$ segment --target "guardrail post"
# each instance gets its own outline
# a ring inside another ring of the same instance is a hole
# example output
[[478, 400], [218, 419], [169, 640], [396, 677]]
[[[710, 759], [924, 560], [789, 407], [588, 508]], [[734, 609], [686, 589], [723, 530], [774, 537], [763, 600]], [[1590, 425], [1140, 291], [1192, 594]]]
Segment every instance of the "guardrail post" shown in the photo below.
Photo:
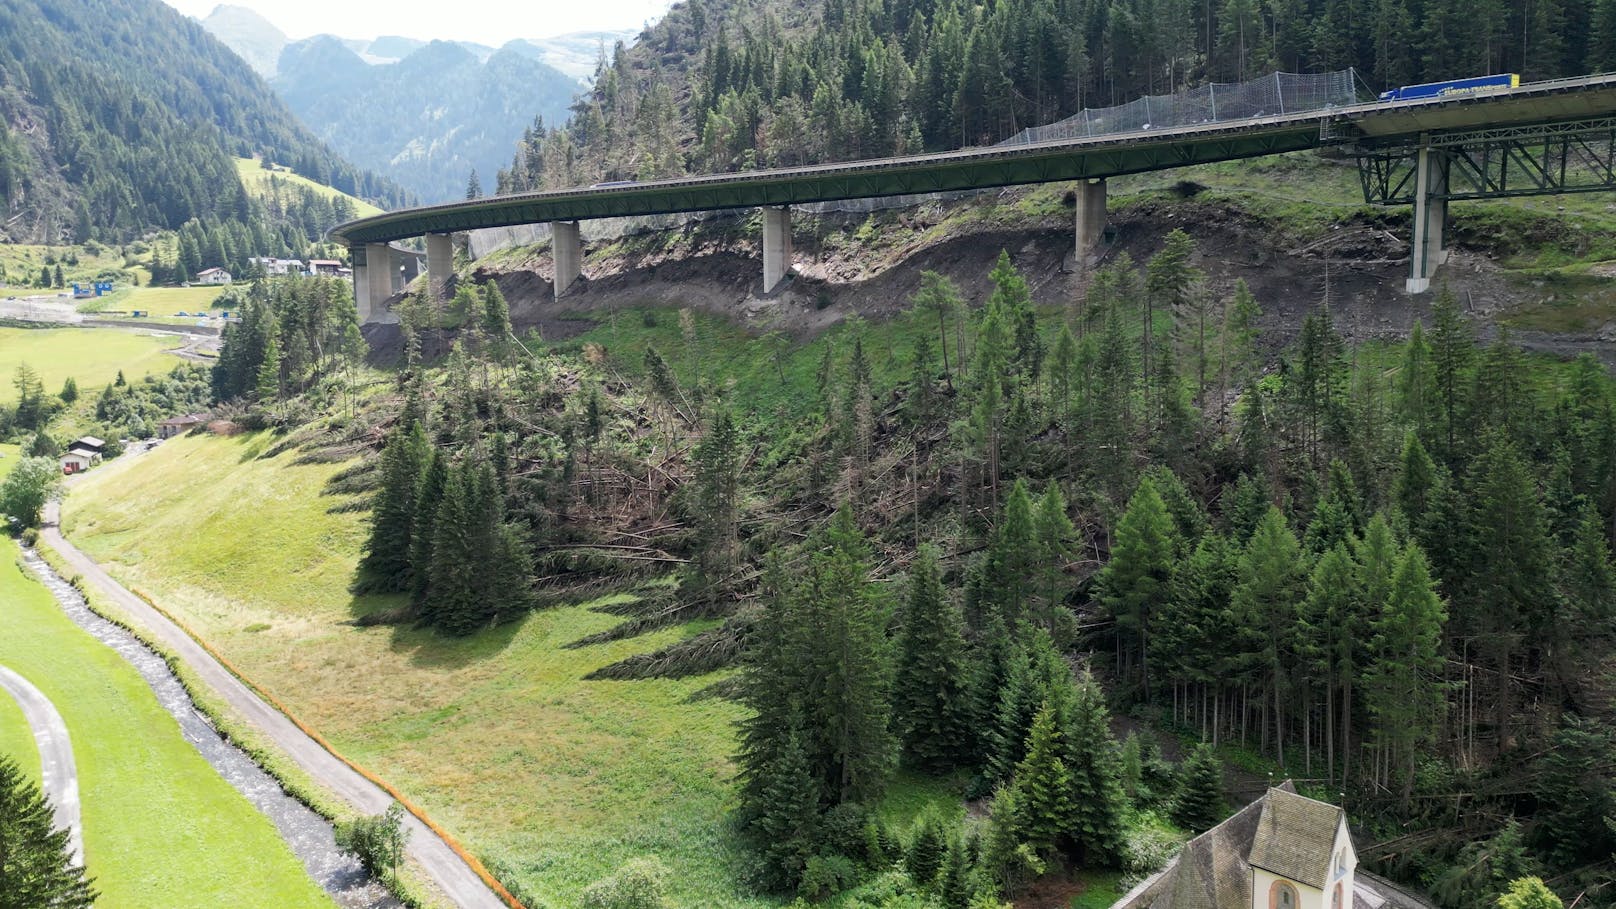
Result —
[[1079, 271], [1086, 270], [1095, 256], [1096, 249], [1103, 235], [1107, 218], [1107, 186], [1106, 179], [1083, 180], [1077, 184], [1075, 193], [1076, 267]]
[[554, 298], [559, 301], [562, 296], [581, 275], [582, 251], [580, 228], [578, 221], [551, 221], [552, 239], [552, 255], [554, 270]]
[[763, 242], [762, 246], [764, 265], [763, 290], [764, 294], [773, 293], [790, 273], [792, 256], [792, 244], [789, 206], [762, 207]]
[[447, 233], [428, 233], [426, 237], [427, 265], [430, 292], [434, 300], [447, 301], [447, 282], [453, 273], [453, 255], [452, 236]]
[[1428, 144], [1428, 136], [1422, 134], [1416, 160], [1416, 188], [1415, 192], [1410, 276], [1405, 285], [1408, 294], [1426, 293], [1437, 267], [1446, 262], [1447, 254], [1444, 245], [1444, 232], [1448, 203], [1447, 199], [1449, 168], [1447, 153]]

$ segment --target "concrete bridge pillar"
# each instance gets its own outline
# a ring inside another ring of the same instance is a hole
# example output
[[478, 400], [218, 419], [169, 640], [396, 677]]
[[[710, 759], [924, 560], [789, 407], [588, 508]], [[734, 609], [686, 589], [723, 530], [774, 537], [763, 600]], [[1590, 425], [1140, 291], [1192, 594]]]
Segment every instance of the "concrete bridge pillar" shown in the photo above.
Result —
[[398, 268], [389, 245], [385, 243], [368, 243], [365, 247], [365, 257], [367, 265], [368, 307], [373, 311], [380, 308], [387, 299], [393, 295], [395, 282], [398, 274]]
[[1107, 184], [1104, 178], [1080, 181], [1075, 188], [1076, 268], [1084, 271], [1093, 260], [1107, 223]]
[[445, 302], [447, 281], [453, 275], [453, 251], [451, 235], [446, 233], [430, 233], [426, 235], [427, 267], [430, 293], [433, 299]]
[[552, 255], [554, 270], [554, 289], [555, 297], [558, 301], [562, 296], [581, 275], [582, 253], [581, 237], [579, 223], [575, 221], [559, 221], [551, 223], [552, 237]]
[[763, 242], [762, 246], [764, 265], [763, 290], [764, 294], [773, 293], [790, 273], [792, 265], [792, 242], [789, 206], [763, 207], [762, 212]]
[[368, 280], [368, 267], [365, 246], [355, 246], [350, 249], [352, 268], [353, 291], [357, 310], [359, 323], [364, 324], [371, 321], [371, 311], [370, 288]]
[[1406, 283], [1406, 291], [1410, 294], [1420, 294], [1428, 290], [1436, 269], [1446, 261], [1447, 253], [1444, 247], [1444, 233], [1448, 204], [1447, 198], [1449, 170], [1449, 161], [1446, 151], [1422, 144], [1417, 154], [1416, 165], [1416, 186], [1410, 276]]

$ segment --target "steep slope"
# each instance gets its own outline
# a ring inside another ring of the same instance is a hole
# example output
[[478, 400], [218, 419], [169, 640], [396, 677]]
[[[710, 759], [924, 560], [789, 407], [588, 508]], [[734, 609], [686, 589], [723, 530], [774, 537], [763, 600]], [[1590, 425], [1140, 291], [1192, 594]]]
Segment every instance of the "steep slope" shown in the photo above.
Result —
[[[429, 202], [461, 197], [473, 169], [490, 179], [509, 158], [513, 144], [536, 115], [552, 123], [564, 119], [578, 81], [541, 62], [536, 55], [503, 48], [484, 57], [473, 47], [437, 40], [409, 52], [395, 63], [373, 64], [338, 38], [320, 36], [289, 45], [282, 54], [274, 85], [294, 111], [337, 150], [363, 166], [384, 172]], [[407, 39], [389, 39], [381, 50], [401, 50]]]
[[0, 194], [0, 240], [50, 242], [129, 238], [152, 228], [176, 228], [192, 219], [243, 220], [250, 216], [231, 156], [264, 155], [344, 192], [397, 205], [405, 196], [387, 183], [344, 162], [303, 127], [249, 66], [198, 25], [157, 0], [89, 0], [68, 4], [19, 0], [0, 6]]
[[243, 7], [221, 4], [209, 15], [201, 21], [202, 26], [238, 54], [260, 75], [267, 79], [275, 75], [279, 57], [289, 39], [281, 30], [253, 10]]

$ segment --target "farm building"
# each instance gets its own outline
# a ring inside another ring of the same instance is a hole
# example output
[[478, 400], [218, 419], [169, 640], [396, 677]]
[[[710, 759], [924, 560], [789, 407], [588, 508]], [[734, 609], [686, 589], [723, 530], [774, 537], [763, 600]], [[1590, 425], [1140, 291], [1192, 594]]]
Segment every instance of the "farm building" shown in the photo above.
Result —
[[159, 423], [159, 436], [163, 439], [167, 439], [182, 435], [197, 426], [207, 421], [205, 415], [193, 413], [169, 418]]
[[229, 285], [233, 279], [231, 273], [222, 268], [215, 267], [202, 270], [196, 274], [196, 283], [215, 285]]
[[101, 462], [102, 456], [99, 449], [93, 449], [76, 442], [61, 456], [60, 461], [61, 467], [64, 474], [72, 474], [81, 473]]

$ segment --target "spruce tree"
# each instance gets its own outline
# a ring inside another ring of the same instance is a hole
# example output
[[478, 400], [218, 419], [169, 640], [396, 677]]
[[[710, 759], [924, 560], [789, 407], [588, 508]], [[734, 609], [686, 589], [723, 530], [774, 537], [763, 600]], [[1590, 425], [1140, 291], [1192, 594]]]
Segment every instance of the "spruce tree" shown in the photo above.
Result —
[[98, 895], [84, 875], [84, 868], [73, 866], [68, 831], [56, 828], [52, 807], [39, 788], [25, 777], [15, 761], [0, 753], [0, 909], [87, 909], [94, 905]]
[[978, 610], [986, 610], [1010, 627], [1026, 617], [1034, 594], [1038, 591], [1036, 527], [1032, 497], [1025, 481], [1018, 479], [1013, 487], [983, 560], [980, 593], [974, 604]]
[[1086, 672], [1076, 685], [1070, 720], [1064, 729], [1066, 749], [1063, 761], [1072, 783], [1071, 800], [1074, 818], [1068, 834], [1075, 848], [1074, 857], [1081, 867], [1103, 866], [1120, 857], [1123, 844], [1123, 821], [1127, 806], [1121, 785], [1117, 746], [1109, 727], [1110, 717], [1099, 685]]
[[433, 537], [427, 597], [420, 611], [422, 624], [453, 634], [465, 634], [475, 629], [483, 605], [477, 601], [477, 572], [481, 563], [475, 524], [476, 493], [474, 469], [463, 462], [447, 467], [442, 495], [433, 520]]
[[1220, 823], [1228, 812], [1223, 794], [1222, 765], [1211, 745], [1203, 742], [1196, 747], [1180, 769], [1180, 788], [1172, 806], [1171, 815], [1173, 822], [1193, 834], [1198, 834]]
[[437, 515], [442, 502], [447, 481], [448, 465], [446, 457], [436, 446], [431, 446], [415, 498], [415, 511], [412, 519], [409, 555], [411, 603], [418, 609], [425, 603], [430, 588], [432, 555], [436, 534]]
[[502, 361], [506, 359], [509, 350], [511, 331], [509, 307], [496, 281], [490, 280], [483, 285], [482, 330], [488, 350], [496, 361]]
[[1153, 620], [1152, 613], [1165, 597], [1178, 544], [1170, 517], [1152, 479], [1147, 476], [1141, 480], [1118, 525], [1111, 557], [1097, 578], [1100, 600], [1117, 623], [1120, 666], [1130, 680], [1139, 686], [1143, 695], [1148, 697], [1151, 683], [1148, 657]]
[[262, 359], [257, 369], [255, 389], [259, 403], [273, 403], [279, 399], [281, 392], [281, 359], [279, 342], [277, 337], [278, 333], [272, 323], [264, 344]]
[[418, 502], [417, 497], [426, 463], [431, 455], [429, 444], [419, 422], [396, 426], [381, 454], [381, 487], [372, 510], [371, 532], [359, 568], [366, 579], [365, 588], [383, 592], [407, 591], [413, 583], [411, 553]]
[[806, 745], [810, 761], [832, 802], [869, 801], [883, 793], [895, 755], [895, 741], [890, 730], [892, 657], [887, 639], [888, 611], [869, 576], [867, 543], [854, 522], [851, 510], [846, 504], [810, 544], [809, 562], [804, 578], [795, 588], [802, 629], [814, 639], [802, 641], [809, 690], [804, 700]]
[[696, 569], [704, 585], [723, 579], [733, 568], [739, 558], [737, 532], [740, 502], [739, 437], [735, 424], [727, 408], [719, 407], [694, 454], [695, 484], [694, 516], [699, 535]]
[[911, 574], [909, 595], [900, 631], [896, 677], [893, 688], [894, 720], [905, 754], [914, 765], [932, 772], [945, 772], [969, 760], [972, 734], [971, 675], [962, 615], [950, 600], [942, 583], [935, 548], [924, 544], [920, 549]]
[[787, 715], [787, 724], [778, 748], [765, 763], [751, 769], [750, 785], [755, 792], [755, 803], [746, 806], [745, 830], [760, 860], [756, 876], [757, 882], [764, 890], [781, 891], [795, 889], [810, 858], [816, 851], [819, 822], [818, 788], [812, 774], [804, 747], [801, 716], [793, 704]]
[[1367, 682], [1369, 712], [1374, 719], [1374, 743], [1385, 751], [1389, 764], [1398, 767], [1405, 804], [1412, 792], [1414, 772], [1422, 747], [1434, 738], [1442, 722], [1443, 688], [1442, 628], [1447, 614], [1430, 578], [1423, 552], [1415, 545], [1407, 546], [1398, 562], [1390, 595], [1383, 610], [1374, 620], [1370, 648], [1376, 657]]
[[1057, 483], [1051, 481], [1039, 501], [1034, 517], [1033, 540], [1035, 548], [1033, 563], [1041, 576], [1037, 595], [1044, 607], [1041, 619], [1052, 635], [1057, 633], [1057, 614], [1063, 598], [1063, 572], [1078, 532], [1066, 512], [1066, 502]]
[[1299, 605], [1303, 597], [1305, 574], [1300, 548], [1281, 511], [1271, 506], [1249, 541], [1240, 563], [1240, 580], [1232, 596], [1230, 608], [1241, 634], [1249, 635], [1254, 646], [1246, 651], [1261, 688], [1266, 689], [1279, 760], [1284, 762], [1284, 748], [1289, 732], [1285, 722], [1288, 712]]
[[1025, 745], [1026, 757], [1017, 765], [1011, 787], [1017, 791], [1020, 808], [1019, 837], [1039, 853], [1052, 853], [1074, 823], [1074, 806], [1072, 802], [1072, 779], [1063, 761], [1064, 735], [1057, 723], [1053, 707], [1046, 700], [1036, 713]]

